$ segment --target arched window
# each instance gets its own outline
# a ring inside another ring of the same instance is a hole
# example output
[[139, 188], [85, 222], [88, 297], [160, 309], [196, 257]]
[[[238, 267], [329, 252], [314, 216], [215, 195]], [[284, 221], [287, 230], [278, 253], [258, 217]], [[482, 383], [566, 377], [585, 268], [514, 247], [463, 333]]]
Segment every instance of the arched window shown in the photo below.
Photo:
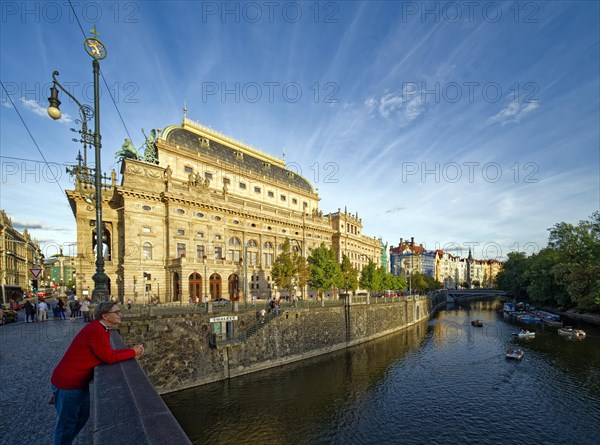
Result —
[[142, 259], [145, 260], [152, 260], [152, 246], [149, 242], [145, 242], [142, 246]]
[[196, 303], [196, 296], [199, 299], [202, 293], [202, 277], [197, 273], [195, 272], [190, 275], [188, 280], [189, 288], [189, 295], [192, 299], [192, 302]]
[[241, 244], [240, 240], [236, 237], [231, 237], [228, 242], [227, 259], [229, 261], [239, 262], [241, 255]]
[[228, 279], [228, 295], [230, 300], [233, 299], [237, 298], [238, 294], [240, 291], [240, 285], [239, 278], [237, 274], [231, 274]]

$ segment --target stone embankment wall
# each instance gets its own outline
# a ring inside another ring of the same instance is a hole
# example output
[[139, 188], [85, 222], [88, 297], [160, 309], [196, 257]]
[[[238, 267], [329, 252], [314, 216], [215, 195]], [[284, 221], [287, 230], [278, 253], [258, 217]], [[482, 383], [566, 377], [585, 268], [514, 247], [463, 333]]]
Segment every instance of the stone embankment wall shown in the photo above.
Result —
[[[213, 314], [197, 313], [125, 319], [119, 330], [124, 342], [129, 345], [143, 343], [147, 351], [138, 361], [159, 393], [166, 393], [242, 375], [324, 354], [365, 342], [397, 331], [430, 317], [430, 303], [426, 297], [409, 297], [408, 301], [381, 304], [301, 308], [283, 312], [247, 339], [217, 348], [209, 347], [210, 318]], [[237, 334], [258, 323], [254, 312], [235, 312], [239, 320], [234, 322]]]

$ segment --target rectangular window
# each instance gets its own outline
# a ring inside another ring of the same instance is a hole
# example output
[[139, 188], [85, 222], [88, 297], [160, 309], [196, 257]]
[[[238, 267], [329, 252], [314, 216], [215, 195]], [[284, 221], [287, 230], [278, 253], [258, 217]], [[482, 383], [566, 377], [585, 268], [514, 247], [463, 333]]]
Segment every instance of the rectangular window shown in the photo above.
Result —
[[213, 174], [208, 172], [205, 172], [205, 178], [211, 180], [213, 179]]
[[215, 247], [214, 250], [214, 259], [217, 260], [222, 260], [223, 258], [222, 252], [222, 248], [220, 247]]
[[177, 235], [185, 235], [185, 230], [181, 229], [178, 229], [177, 231]]
[[186, 244], [182, 243], [177, 243], [177, 257], [185, 257], [186, 251]]
[[202, 238], [204, 237], [204, 233], [202, 232], [197, 232], [197, 238]]
[[241, 254], [239, 250], [228, 250], [227, 253], [227, 259], [228, 261], [232, 261], [238, 263], [239, 263], [241, 256]]
[[230, 179], [228, 178], [223, 178], [223, 184], [228, 185], [230, 184]]
[[261, 188], [259, 187], [254, 187], [254, 192], [257, 193], [261, 193]]
[[190, 174], [188, 173], [193, 173], [193, 168], [189, 166], [184, 166], [184, 172]]
[[268, 191], [268, 197], [273, 198], [274, 196], [274, 192], [270, 191]]
[[250, 265], [257, 265], [258, 263], [258, 252], [248, 252], [249, 262]]
[[149, 227], [143, 227], [142, 230], [143, 233], [151, 233], [151, 228]]
[[205, 249], [204, 245], [197, 245], [197, 249], [196, 250], [198, 259], [203, 259], [205, 254]]
[[263, 264], [265, 267], [269, 267], [272, 265], [273, 261], [273, 254], [271, 253], [263, 253]]
[[295, 197], [294, 199], [293, 197], [292, 202], [294, 205], [298, 204], [298, 201]]
[[246, 184], [241, 182], [239, 184], [239, 188], [242, 189], [246, 189]]
[[285, 202], [286, 201], [286, 197], [285, 195], [281, 195], [280, 197], [281, 201]]

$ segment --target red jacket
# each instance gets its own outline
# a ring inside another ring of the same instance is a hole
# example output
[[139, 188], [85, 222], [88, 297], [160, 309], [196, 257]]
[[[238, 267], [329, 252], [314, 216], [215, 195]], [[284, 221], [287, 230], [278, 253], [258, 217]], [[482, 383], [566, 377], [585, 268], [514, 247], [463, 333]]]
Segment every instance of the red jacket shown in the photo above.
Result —
[[98, 320], [94, 320], [80, 331], [76, 336], [53, 372], [50, 382], [59, 389], [79, 389], [88, 385], [93, 376], [93, 368], [102, 363], [114, 363], [135, 357], [135, 349], [127, 349], [113, 350], [110, 345], [110, 332]]

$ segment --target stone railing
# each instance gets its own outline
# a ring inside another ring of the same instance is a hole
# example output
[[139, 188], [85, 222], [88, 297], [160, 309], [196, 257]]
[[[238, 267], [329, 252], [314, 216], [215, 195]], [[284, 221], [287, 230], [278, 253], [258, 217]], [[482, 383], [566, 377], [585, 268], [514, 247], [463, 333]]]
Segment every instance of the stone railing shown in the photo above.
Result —
[[[92, 417], [94, 422], [93, 442], [97, 444], [120, 443], [129, 443], [138, 445], [147, 444], [191, 445], [190, 441], [165, 404], [144, 372], [135, 359], [108, 365], [101, 365], [95, 368], [94, 376], [93, 407]], [[113, 348], [117, 349], [126, 347], [117, 331], [111, 331], [111, 343]]]

